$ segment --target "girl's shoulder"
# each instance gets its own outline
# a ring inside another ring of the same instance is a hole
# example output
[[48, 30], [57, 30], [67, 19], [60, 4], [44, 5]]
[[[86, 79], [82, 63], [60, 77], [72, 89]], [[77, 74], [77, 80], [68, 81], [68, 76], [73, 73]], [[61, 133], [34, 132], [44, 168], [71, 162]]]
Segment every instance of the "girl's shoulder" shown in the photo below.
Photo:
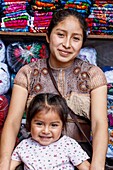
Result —
[[76, 144], [78, 142], [76, 140], [66, 135], [64, 135], [60, 138], [60, 142], [67, 144], [67, 143], [70, 144]]

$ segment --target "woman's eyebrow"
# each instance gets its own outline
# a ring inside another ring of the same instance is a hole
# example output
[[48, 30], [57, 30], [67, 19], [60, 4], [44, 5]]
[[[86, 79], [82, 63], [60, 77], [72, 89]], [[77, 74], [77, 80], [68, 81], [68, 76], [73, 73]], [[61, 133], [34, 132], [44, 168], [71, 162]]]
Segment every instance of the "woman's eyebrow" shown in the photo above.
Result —
[[[66, 30], [59, 28], [57, 28], [56, 31], [60, 31], [67, 32]], [[82, 36], [82, 34], [80, 33], [73, 33], [73, 34], [78, 36]]]

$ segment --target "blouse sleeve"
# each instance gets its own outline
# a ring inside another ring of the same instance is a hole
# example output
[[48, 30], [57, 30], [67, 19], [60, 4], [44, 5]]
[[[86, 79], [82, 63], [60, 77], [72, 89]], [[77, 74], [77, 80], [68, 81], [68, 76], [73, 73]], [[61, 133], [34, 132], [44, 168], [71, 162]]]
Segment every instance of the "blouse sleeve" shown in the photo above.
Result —
[[90, 157], [88, 155], [82, 148], [79, 144], [78, 142], [73, 139], [69, 137], [67, 137], [68, 142], [67, 146], [69, 146], [65, 149], [68, 149], [68, 155], [70, 160], [74, 166], [76, 166], [80, 164], [84, 161], [88, 160]]
[[104, 85], [107, 85], [107, 81], [104, 73], [98, 66], [93, 66], [89, 71], [91, 83], [91, 90], [92, 90]]
[[25, 88], [28, 90], [29, 90], [30, 79], [31, 69], [29, 65], [26, 65], [24, 66], [18, 71], [14, 80], [14, 84], [16, 84]]
[[21, 141], [16, 147], [13, 152], [11, 158], [12, 160], [21, 161], [22, 161], [21, 158], [22, 155], [21, 154], [23, 151], [22, 147], [23, 149], [22, 145], [23, 147], [23, 141]]

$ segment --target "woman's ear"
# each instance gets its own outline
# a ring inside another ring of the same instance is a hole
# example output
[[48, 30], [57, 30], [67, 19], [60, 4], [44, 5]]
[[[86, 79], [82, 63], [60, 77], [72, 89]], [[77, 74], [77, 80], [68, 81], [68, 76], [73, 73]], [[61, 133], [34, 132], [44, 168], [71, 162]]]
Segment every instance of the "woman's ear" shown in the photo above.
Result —
[[47, 33], [46, 35], [46, 39], [47, 43], [49, 43], [49, 39]]

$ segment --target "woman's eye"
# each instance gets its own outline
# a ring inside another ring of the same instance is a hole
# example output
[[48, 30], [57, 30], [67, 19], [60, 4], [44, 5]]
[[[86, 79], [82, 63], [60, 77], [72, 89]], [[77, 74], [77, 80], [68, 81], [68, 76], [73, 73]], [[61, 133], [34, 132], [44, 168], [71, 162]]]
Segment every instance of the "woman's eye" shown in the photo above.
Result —
[[64, 34], [60, 33], [56, 34], [60, 37], [64, 37]]
[[79, 41], [81, 39], [77, 37], [73, 37], [73, 38], [75, 41]]

